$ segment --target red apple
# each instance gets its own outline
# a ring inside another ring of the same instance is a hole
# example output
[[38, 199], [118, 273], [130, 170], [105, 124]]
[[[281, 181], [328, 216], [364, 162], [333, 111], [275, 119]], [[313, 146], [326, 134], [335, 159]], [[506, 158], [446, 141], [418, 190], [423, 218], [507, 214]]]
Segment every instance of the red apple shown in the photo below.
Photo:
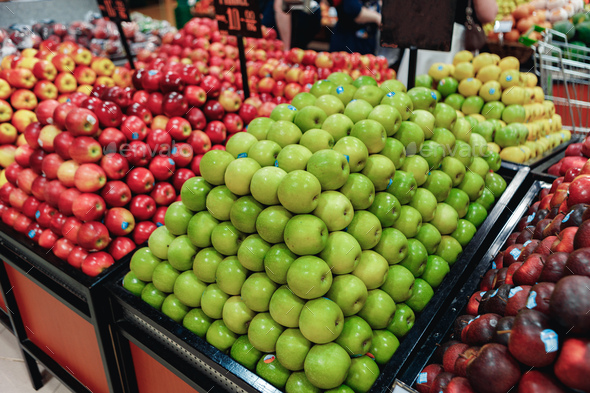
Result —
[[165, 215], [167, 210], [167, 206], [161, 206], [156, 209], [154, 216], [152, 218], [152, 222], [154, 222], [159, 228], [159, 226], [163, 226], [165, 223]]
[[98, 276], [102, 272], [109, 267], [115, 263], [113, 257], [105, 252], [96, 252], [94, 253], [90, 253], [84, 260], [81, 265], [81, 270], [86, 274], [92, 277]]
[[164, 129], [156, 128], [158, 129], [152, 129], [152, 131], [147, 135], [146, 142], [150, 149], [152, 153], [167, 152], [170, 150], [172, 142], [172, 138], [171, 134]]
[[55, 256], [65, 261], [67, 260], [69, 255], [75, 246], [72, 242], [65, 238], [61, 238], [56, 241], [55, 245], [52, 250]]
[[59, 200], [58, 204], [58, 208], [61, 213], [67, 216], [71, 216], [73, 214], [73, 210], [72, 210], [74, 202], [82, 193], [75, 188], [70, 188], [63, 192]]
[[53, 142], [55, 152], [62, 158], [65, 160], [68, 160], [72, 158], [69, 151], [73, 143], [77, 138], [73, 136], [70, 132], [62, 132], [56, 136]]
[[69, 154], [72, 159], [78, 163], [82, 164], [85, 163], [94, 163], [99, 161], [102, 157], [102, 148], [96, 139], [89, 137], [82, 136], [74, 139], [74, 140], [69, 149]]
[[75, 108], [68, 113], [65, 122], [65, 128], [75, 136], [93, 136], [97, 133], [99, 124], [97, 116], [90, 110], [82, 108]]
[[36, 109], [35, 113], [40, 124], [45, 125], [53, 124], [54, 122], [53, 116], [55, 109], [61, 104], [55, 100], [46, 100], [39, 103]]
[[98, 141], [105, 150], [105, 154], [117, 152], [120, 147], [127, 141], [127, 139], [124, 133], [117, 129], [112, 127], [104, 129], [98, 137]]
[[137, 247], [133, 240], [127, 237], [116, 237], [110, 244], [108, 248], [108, 253], [112, 256], [115, 261], [119, 261], [124, 257], [132, 252]]
[[562, 383], [568, 387], [582, 391], [590, 391], [590, 380], [588, 376], [590, 372], [590, 339], [584, 338], [569, 338], [564, 341], [558, 358], [555, 363], [554, 370], [555, 374]]
[[106, 173], [101, 167], [96, 164], [92, 163], [85, 163], [80, 166], [76, 172], [75, 177], [75, 184], [77, 189], [83, 192], [95, 192], [99, 190], [103, 187], [106, 182]]
[[131, 141], [141, 141], [145, 139], [148, 133], [148, 129], [145, 123], [138, 117], [133, 115], [127, 117], [123, 122], [121, 126], [121, 130], [127, 139]]
[[131, 199], [131, 191], [128, 186], [124, 182], [120, 181], [108, 181], [102, 190], [101, 195], [109, 207], [122, 207], [126, 205]]
[[143, 194], [148, 193], [152, 190], [155, 185], [155, 180], [154, 176], [148, 169], [144, 168], [133, 168], [127, 176], [126, 182], [129, 187], [133, 193], [138, 194]]
[[117, 153], [110, 153], [102, 157], [100, 164], [108, 178], [114, 180], [119, 180], [125, 177], [129, 170], [129, 166], [128, 162], [121, 154]]
[[102, 197], [92, 193], [83, 193], [75, 199], [72, 207], [72, 211], [75, 217], [84, 222], [99, 220], [104, 214], [106, 210], [106, 204]]
[[149, 221], [144, 221], [137, 223], [135, 229], [132, 234], [133, 240], [135, 244], [140, 245], [146, 242], [151, 234], [157, 227], [153, 222]]
[[132, 232], [135, 226], [135, 220], [133, 216], [130, 211], [124, 208], [116, 207], [109, 210], [106, 215], [104, 222], [110, 233], [116, 236], [125, 236]]
[[77, 243], [88, 250], [101, 250], [107, 247], [110, 241], [108, 230], [104, 224], [96, 221], [91, 221], [82, 224], [79, 229], [77, 235]]
[[75, 246], [70, 252], [67, 258], [67, 262], [71, 265], [76, 268], [80, 268], [82, 264], [85, 259], [89, 254], [88, 251], [83, 248], [79, 246]]

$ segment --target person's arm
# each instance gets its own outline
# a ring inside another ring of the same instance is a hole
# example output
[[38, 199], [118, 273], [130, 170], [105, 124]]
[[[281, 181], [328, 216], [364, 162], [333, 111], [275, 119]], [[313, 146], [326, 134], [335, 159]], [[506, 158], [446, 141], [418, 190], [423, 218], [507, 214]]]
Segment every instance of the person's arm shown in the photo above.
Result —
[[291, 25], [291, 13], [285, 13], [282, 8], [283, 0], [274, 0], [275, 21], [282, 41], [284, 45], [284, 50], [289, 50], [291, 47], [291, 34], [292, 30]]
[[378, 25], [382, 24], [381, 23], [381, 15], [380, 13], [373, 10], [371, 10], [365, 7], [362, 7], [360, 12], [354, 20], [357, 24], [375, 23]]
[[473, 0], [475, 13], [480, 23], [485, 24], [494, 21], [498, 11], [498, 6], [495, 0]]

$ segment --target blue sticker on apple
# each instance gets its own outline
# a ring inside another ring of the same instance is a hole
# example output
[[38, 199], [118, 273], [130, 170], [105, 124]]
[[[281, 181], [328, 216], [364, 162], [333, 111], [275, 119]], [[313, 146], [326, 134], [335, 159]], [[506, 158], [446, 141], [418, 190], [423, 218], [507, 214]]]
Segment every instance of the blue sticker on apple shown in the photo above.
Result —
[[133, 132], [132, 135], [132, 139], [134, 139], [134, 140], [139, 138], [139, 134], [137, 132]]
[[511, 81], [513, 79], [511, 75], [509, 75], [506, 77], [506, 81]]
[[344, 90], [343, 86], [338, 86], [336, 89], [337, 94], [341, 94], [345, 91]]
[[157, 227], [159, 227], [163, 225], [163, 224], [159, 222], [156, 223]]
[[528, 216], [527, 221], [527, 223], [531, 222], [534, 218], [536, 213], [532, 213], [532, 214]]
[[148, 73], [148, 75], [152, 76], [157, 74], [159, 72], [156, 70], [149, 70]]
[[418, 384], [422, 384], [427, 382], [427, 373], [425, 372], [420, 372], [417, 378], [417, 382]]
[[436, 100], [437, 98], [437, 97], [436, 93], [432, 92], [431, 93], [432, 98]]
[[491, 294], [490, 297], [493, 297], [497, 294], [498, 290], [499, 289], [495, 289]]
[[275, 160], [274, 166], [276, 167], [280, 167], [279, 166], [278, 160]]
[[124, 230], [128, 228], [129, 227], [129, 223], [127, 222], [122, 222], [121, 227]]
[[495, 92], [495, 88], [490, 88], [489, 93], [490, 94], [494, 94]]
[[168, 160], [168, 161], [170, 165], [175, 165], [174, 159], [173, 161], [170, 157]]
[[390, 92], [385, 95], [388, 97], [393, 97], [396, 93], [394, 92]]
[[444, 85], [446, 82], [444, 79], [440, 81], [439, 84], [439, 85], [444, 86]]
[[485, 295], [486, 291], [482, 291], [479, 293], [480, 297], [483, 297]]
[[358, 99], [353, 99], [349, 102], [354, 102]]
[[350, 162], [350, 158], [349, 155], [343, 155], [346, 157], [348, 164]]
[[393, 181], [390, 177], [388, 184], [386, 188], [387, 189], [390, 187], [393, 182]]
[[288, 108], [289, 110], [296, 111], [297, 109], [297, 108], [291, 105], [289, 105]]
[[525, 247], [532, 242], [531, 240], [527, 240], [523, 245], [523, 249]]
[[35, 231], [34, 230], [30, 230], [28, 234], [28, 236], [32, 239], [33, 239], [35, 235]]
[[467, 80], [468, 82], [473, 81], [473, 78], [468, 78]]
[[515, 294], [523, 290], [523, 288], [519, 286], [518, 286], [511, 289], [510, 288], [509, 294], [509, 298], [513, 297]]
[[245, 158], [247, 157], [247, 153], [245, 152], [238, 154], [237, 158]]
[[36, 219], [39, 219], [40, 215], [40, 211], [38, 211], [40, 210], [36, 211], [35, 216]]
[[172, 149], [171, 154], [176, 154], [177, 152], [177, 147], [176, 146]]
[[540, 338], [543, 343], [544, 343], [546, 352], [548, 353], [557, 351], [558, 349], [558, 336], [556, 332], [551, 329], [544, 329], [540, 334]]
[[494, 260], [492, 263], [492, 269], [496, 269], [497, 266]]
[[569, 219], [573, 211], [570, 211], [564, 218], [562, 221], [562, 223], [567, 222]]
[[531, 291], [527, 300], [526, 307], [530, 309], [532, 309], [537, 306], [536, 299], [537, 294], [536, 293], [535, 291]]
[[510, 251], [510, 256], [511, 254], [516, 261], [520, 255], [521, 251], [520, 249], [516, 248], [514, 248], [514, 249]]

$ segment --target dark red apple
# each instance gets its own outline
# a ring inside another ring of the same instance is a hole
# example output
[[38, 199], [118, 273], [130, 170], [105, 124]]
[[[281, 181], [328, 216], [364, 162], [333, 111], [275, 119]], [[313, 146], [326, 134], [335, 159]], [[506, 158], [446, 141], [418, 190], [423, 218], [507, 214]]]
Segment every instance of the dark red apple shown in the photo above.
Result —
[[527, 285], [517, 286], [511, 289], [508, 300], [505, 310], [505, 316], [516, 316], [519, 311], [526, 306], [529, 294], [532, 287]]
[[563, 278], [556, 284], [550, 299], [549, 311], [552, 318], [564, 329], [569, 332], [570, 327], [572, 334], [583, 333], [587, 333], [590, 329], [590, 313], [587, 312], [590, 310], [590, 296], [588, 296], [588, 289], [590, 286], [590, 278], [583, 276], [568, 276]]
[[444, 371], [443, 367], [438, 364], [430, 364], [423, 369], [418, 376], [416, 385], [416, 389], [421, 393], [429, 393], [431, 389], [431, 386], [434, 380], [438, 375]]
[[527, 309], [522, 309], [515, 318], [511, 331], [508, 348], [511, 354], [519, 361], [531, 367], [544, 367], [553, 363], [558, 353], [558, 337], [556, 332], [550, 329], [551, 325], [549, 317], [539, 311]]
[[558, 379], [565, 385], [571, 388], [586, 392], [590, 391], [590, 378], [587, 377], [590, 375], [590, 339], [584, 338], [569, 338], [564, 341], [558, 358], [554, 366], [554, 372]]
[[510, 355], [507, 347], [500, 344], [491, 343], [483, 346], [477, 355], [467, 367], [467, 377], [473, 388], [477, 391], [483, 393], [492, 393], [507, 392], [518, 383], [521, 375], [519, 363]]

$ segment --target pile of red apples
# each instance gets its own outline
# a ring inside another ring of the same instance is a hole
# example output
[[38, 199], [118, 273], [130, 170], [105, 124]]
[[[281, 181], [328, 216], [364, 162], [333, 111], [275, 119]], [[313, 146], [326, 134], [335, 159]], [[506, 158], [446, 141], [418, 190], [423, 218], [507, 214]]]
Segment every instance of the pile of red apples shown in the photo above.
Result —
[[565, 176], [555, 180], [550, 188], [543, 188], [538, 199], [529, 209], [507, 241], [503, 251], [497, 255], [490, 270], [483, 276], [479, 290], [471, 296], [465, 311], [455, 322], [451, 339], [438, 348], [434, 357], [435, 363], [426, 366], [417, 377], [416, 388], [421, 393], [455, 392], [502, 393], [565, 392], [571, 390], [590, 392], [590, 262], [590, 161], [586, 159], [584, 165], [576, 170], [568, 169]]
[[565, 156], [555, 164], [548, 168], [547, 172], [552, 175], [557, 176], [565, 176], [569, 169], [574, 173], [578, 173], [590, 157], [590, 137], [586, 137], [582, 142], [569, 144], [565, 151]]

